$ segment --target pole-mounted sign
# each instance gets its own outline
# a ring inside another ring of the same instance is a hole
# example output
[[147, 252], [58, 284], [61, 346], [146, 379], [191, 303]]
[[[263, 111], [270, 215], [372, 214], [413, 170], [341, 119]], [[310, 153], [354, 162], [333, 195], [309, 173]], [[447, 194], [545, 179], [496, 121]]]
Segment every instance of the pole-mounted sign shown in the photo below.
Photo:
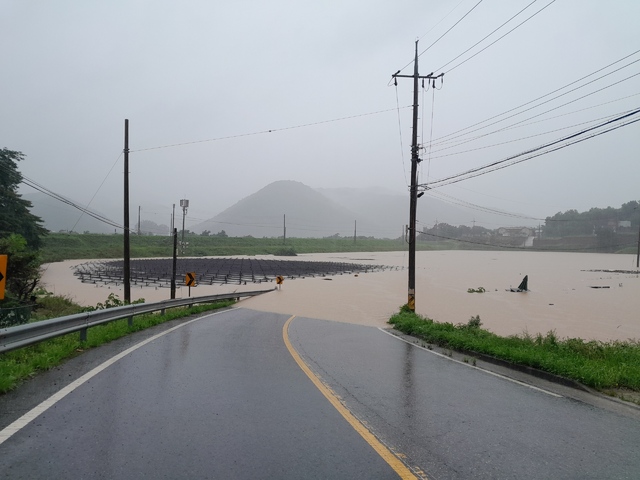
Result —
[[185, 285], [189, 287], [194, 286], [195, 286], [196, 280], [196, 273], [194, 272], [190, 272], [186, 274], [185, 279]]

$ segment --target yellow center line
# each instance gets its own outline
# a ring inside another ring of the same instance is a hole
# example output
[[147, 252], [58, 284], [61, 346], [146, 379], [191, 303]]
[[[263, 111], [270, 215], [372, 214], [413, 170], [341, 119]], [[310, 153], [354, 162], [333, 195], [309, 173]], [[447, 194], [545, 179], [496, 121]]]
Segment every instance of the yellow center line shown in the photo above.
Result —
[[382, 443], [342, 404], [333, 390], [322, 382], [312, 371], [305, 362], [292, 345], [289, 339], [288, 333], [288, 329], [291, 322], [295, 317], [295, 315], [289, 318], [284, 325], [283, 330], [283, 337], [285, 345], [298, 365], [313, 383], [334, 407], [343, 417], [361, 436], [389, 465], [402, 479], [419, 479], [399, 458]]

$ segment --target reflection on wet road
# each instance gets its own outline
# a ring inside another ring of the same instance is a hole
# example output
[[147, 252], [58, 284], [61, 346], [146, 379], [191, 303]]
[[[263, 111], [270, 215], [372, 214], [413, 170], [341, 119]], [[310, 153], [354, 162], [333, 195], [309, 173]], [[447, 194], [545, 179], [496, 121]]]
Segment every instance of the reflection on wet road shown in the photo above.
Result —
[[0, 445], [0, 478], [155, 478], [272, 478], [276, 479], [327, 478], [399, 478], [384, 461], [351, 427], [312, 384], [294, 361], [283, 343], [282, 330], [287, 316], [238, 309], [204, 318], [157, 339], [129, 354], [82, 385]]
[[387, 447], [400, 456], [417, 475], [432, 479], [504, 478], [633, 478], [640, 469], [640, 422], [587, 405], [510, 382], [407, 344], [375, 328], [295, 317], [283, 331], [288, 316], [237, 308], [188, 323], [135, 349], [78, 387], [0, 445], [0, 478], [398, 478], [398, 474], [308, 378], [285, 346], [285, 337], [304, 362], [341, 400], [343, 405]]
[[355, 415], [370, 427], [381, 440], [404, 454], [408, 464], [425, 472], [427, 477], [437, 479], [502, 478], [535, 479], [636, 478], [640, 468], [640, 422], [565, 398], [547, 394], [457, 363], [401, 341], [374, 328], [297, 317], [290, 327], [292, 343], [321, 378], [336, 392]]

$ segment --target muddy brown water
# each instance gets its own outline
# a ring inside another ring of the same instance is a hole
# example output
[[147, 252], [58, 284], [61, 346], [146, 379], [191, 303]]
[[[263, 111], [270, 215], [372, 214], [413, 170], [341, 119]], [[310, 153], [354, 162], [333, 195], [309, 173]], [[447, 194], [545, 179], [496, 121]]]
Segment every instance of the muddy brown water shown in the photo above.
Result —
[[[586, 339], [615, 340], [640, 339], [640, 271], [635, 268], [636, 255], [621, 255], [586, 253], [437, 251], [416, 253], [416, 312], [442, 322], [466, 323], [471, 316], [479, 315], [484, 327], [500, 335], [545, 333], [553, 329], [559, 337], [578, 337]], [[385, 252], [381, 253], [300, 254], [295, 260], [322, 261], [338, 261], [399, 267], [401, 269], [354, 275], [337, 275], [332, 277], [286, 280], [280, 290], [241, 301], [240, 306], [266, 311], [367, 325], [385, 326], [388, 319], [406, 301], [407, 293], [407, 252]], [[66, 295], [82, 305], [94, 305], [105, 300], [111, 292], [123, 298], [123, 287], [82, 284], [73, 274], [73, 267], [87, 260], [74, 260], [45, 265], [43, 280], [48, 290], [60, 295]], [[192, 296], [270, 288], [276, 285], [264, 284], [199, 286], [191, 289]], [[169, 288], [132, 288], [132, 299], [144, 298], [148, 302], [169, 299]], [[525, 274], [529, 276], [529, 293], [514, 293], [506, 291], [511, 287], [517, 287]], [[178, 288], [177, 297], [188, 297], [188, 288]], [[484, 293], [468, 293], [468, 289], [484, 288]]]

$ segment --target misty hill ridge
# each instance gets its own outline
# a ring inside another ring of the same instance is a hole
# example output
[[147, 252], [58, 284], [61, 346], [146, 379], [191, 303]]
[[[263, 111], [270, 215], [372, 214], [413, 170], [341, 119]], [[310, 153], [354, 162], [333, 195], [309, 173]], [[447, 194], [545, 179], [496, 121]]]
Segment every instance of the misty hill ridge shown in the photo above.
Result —
[[[377, 238], [397, 238], [403, 233], [403, 226], [408, 223], [408, 195], [397, 195], [382, 187], [359, 188], [324, 188], [314, 189], [300, 182], [288, 180], [272, 182], [255, 193], [246, 197], [214, 217], [190, 228], [198, 234], [205, 230], [216, 233], [223, 229], [229, 236], [258, 236], [277, 237], [283, 235], [284, 216], [286, 215], [287, 237], [324, 237], [333, 235], [352, 236], [357, 223], [357, 235], [362, 236], [373, 236]], [[468, 214], [460, 209], [430, 197], [421, 201], [419, 219], [424, 225], [432, 225], [438, 219], [446, 218], [463, 223]]]
[[312, 188], [297, 181], [284, 180], [271, 183], [255, 193], [246, 197], [214, 217], [191, 228], [198, 233], [207, 229], [214, 233], [224, 229], [229, 236], [283, 236], [286, 215], [287, 236], [298, 237], [319, 237], [337, 234], [344, 235], [352, 235], [357, 214], [334, 202]]

